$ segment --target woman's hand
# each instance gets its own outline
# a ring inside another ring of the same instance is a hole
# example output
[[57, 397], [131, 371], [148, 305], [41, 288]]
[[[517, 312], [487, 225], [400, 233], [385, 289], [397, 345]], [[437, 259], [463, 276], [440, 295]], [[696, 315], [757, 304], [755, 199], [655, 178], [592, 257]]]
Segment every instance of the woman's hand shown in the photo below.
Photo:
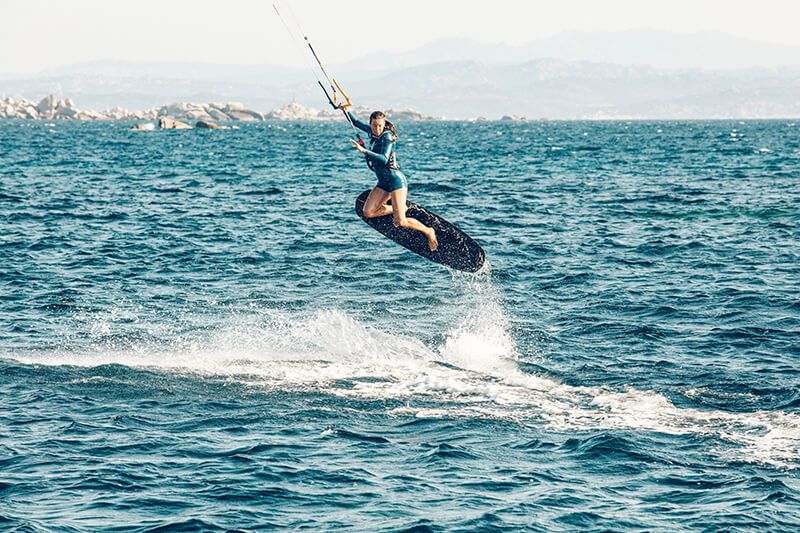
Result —
[[366, 152], [366, 149], [357, 142], [356, 141], [351, 139], [351, 144], [352, 142], [354, 146], [359, 152], [364, 153]]

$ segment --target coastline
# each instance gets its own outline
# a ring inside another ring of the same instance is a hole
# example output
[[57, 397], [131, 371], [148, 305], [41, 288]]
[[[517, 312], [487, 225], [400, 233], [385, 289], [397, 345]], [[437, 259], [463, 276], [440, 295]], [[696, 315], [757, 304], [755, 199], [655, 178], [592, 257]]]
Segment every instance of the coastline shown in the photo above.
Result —
[[[339, 110], [319, 110], [292, 101], [281, 108], [264, 112], [248, 109], [240, 102], [217, 103], [193, 103], [177, 102], [145, 110], [131, 111], [118, 106], [105, 111], [83, 110], [77, 107], [71, 98], [60, 99], [51, 94], [37, 102], [23, 98], [14, 98], [10, 97], [0, 100], [0, 119], [67, 120], [141, 120], [154, 121], [164, 118], [183, 121], [223, 122], [277, 120], [313, 120], [324, 121], [341, 119]], [[387, 116], [395, 120], [439, 120], [439, 118], [426, 115], [412, 109], [397, 110], [386, 109]], [[363, 115], [372, 112], [371, 108], [360, 106], [352, 109], [354, 113]]]
[[[293, 101], [280, 108], [264, 112], [246, 108], [241, 102], [213, 103], [198, 103], [176, 102], [144, 110], [131, 111], [119, 106], [103, 111], [83, 110], [77, 107], [71, 98], [58, 99], [55, 95], [51, 94], [37, 102], [23, 98], [6, 97], [0, 100], [0, 120], [31, 120], [126, 121], [147, 121], [157, 128], [162, 120], [195, 124], [199, 122], [212, 124], [220, 122], [301, 121], [335, 121], [343, 118], [338, 110], [319, 110]], [[687, 117], [617, 115], [602, 113], [594, 113], [571, 118], [552, 118], [548, 117], [530, 118], [513, 114], [505, 114], [497, 118], [487, 118], [483, 116], [460, 118], [427, 115], [413, 109], [388, 109], [383, 110], [391, 121], [522, 122], [563, 122], [582, 121], [593, 122], [616, 121], [676, 121], [683, 122], [717, 120], [751, 121], [770, 120], [800, 120], [800, 116], [723, 116]], [[367, 116], [375, 109], [365, 106], [354, 106], [350, 111], [359, 116]], [[178, 127], [193, 127], [186, 124]]]

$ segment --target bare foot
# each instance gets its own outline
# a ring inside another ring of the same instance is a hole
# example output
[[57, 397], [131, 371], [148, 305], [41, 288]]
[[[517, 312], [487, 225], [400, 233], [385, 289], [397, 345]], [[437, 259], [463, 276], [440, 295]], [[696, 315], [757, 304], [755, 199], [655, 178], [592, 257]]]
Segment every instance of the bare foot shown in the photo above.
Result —
[[432, 227], [428, 236], [429, 243], [429, 247], [431, 251], [435, 251], [438, 247], [438, 240], [437, 240], [435, 231]]

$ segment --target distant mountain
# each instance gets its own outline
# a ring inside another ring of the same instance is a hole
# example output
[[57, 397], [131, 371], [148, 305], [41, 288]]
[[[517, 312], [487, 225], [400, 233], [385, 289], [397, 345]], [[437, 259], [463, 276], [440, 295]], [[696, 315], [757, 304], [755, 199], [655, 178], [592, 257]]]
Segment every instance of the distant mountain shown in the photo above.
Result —
[[559, 58], [564, 60], [602, 62], [623, 64], [649, 65], [662, 68], [738, 69], [760, 67], [773, 67], [787, 65], [800, 65], [800, 46], [794, 46], [755, 41], [717, 32], [680, 33], [646, 30], [632, 30], [621, 32], [599, 32], [589, 33], [573, 32], [563, 33], [552, 38], [530, 43], [523, 47], [530, 58], [543, 57]]
[[[612, 117], [657, 118], [691, 118], [800, 117], [800, 53], [797, 47], [757, 43], [719, 34], [678, 34], [662, 32], [626, 32], [611, 34], [565, 34], [516, 48], [458, 40], [438, 41], [412, 52], [371, 56], [357, 62], [332, 67], [356, 103], [379, 108], [412, 108], [428, 115], [452, 118], [499, 117], [508, 114], [566, 119]], [[103, 110], [118, 106], [140, 111], [172, 102], [241, 102], [248, 108], [266, 112], [293, 101], [320, 109], [328, 106], [309, 69], [266, 66], [102, 61], [61, 67], [33, 77], [0, 81], [0, 97], [13, 96], [38, 100], [51, 93], [60, 98], [71, 97], [79, 108]], [[708, 68], [726, 62], [735, 56], [738, 68]], [[763, 66], [740, 68], [753, 63]], [[647, 61], [668, 66], [647, 65]]]
[[647, 65], [664, 68], [732, 69], [789, 65], [800, 65], [800, 46], [794, 46], [755, 41], [717, 32], [680, 33], [650, 30], [632, 30], [620, 32], [565, 32], [550, 38], [534, 41], [518, 46], [480, 43], [469, 39], [441, 39], [409, 52], [372, 54], [358, 60], [337, 66], [337, 70], [353, 75], [364, 73], [372, 74], [433, 63], [470, 60], [488, 64], [505, 65], [547, 58], [575, 61], [585, 61], [631, 65]]
[[425, 102], [424, 112], [456, 118], [483, 116], [491, 118], [510, 113], [535, 118], [545, 117], [554, 118], [715, 118], [800, 117], [800, 67], [733, 70], [659, 69], [652, 67], [542, 59], [514, 65], [500, 66], [468, 61], [450, 62], [409, 68], [389, 75], [361, 82], [353, 92], [359, 101], [379, 106], [382, 101], [401, 107], [413, 107], [415, 102]]

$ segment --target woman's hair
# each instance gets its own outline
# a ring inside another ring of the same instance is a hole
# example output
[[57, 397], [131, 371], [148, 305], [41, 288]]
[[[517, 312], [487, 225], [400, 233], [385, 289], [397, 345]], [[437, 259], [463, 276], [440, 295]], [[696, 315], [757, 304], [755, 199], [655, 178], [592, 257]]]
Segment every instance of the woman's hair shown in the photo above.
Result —
[[394, 125], [386, 119], [386, 115], [381, 111], [374, 111], [370, 116], [370, 123], [376, 119], [383, 119], [385, 123], [384, 130], [387, 130], [391, 132], [397, 141], [397, 134]]

